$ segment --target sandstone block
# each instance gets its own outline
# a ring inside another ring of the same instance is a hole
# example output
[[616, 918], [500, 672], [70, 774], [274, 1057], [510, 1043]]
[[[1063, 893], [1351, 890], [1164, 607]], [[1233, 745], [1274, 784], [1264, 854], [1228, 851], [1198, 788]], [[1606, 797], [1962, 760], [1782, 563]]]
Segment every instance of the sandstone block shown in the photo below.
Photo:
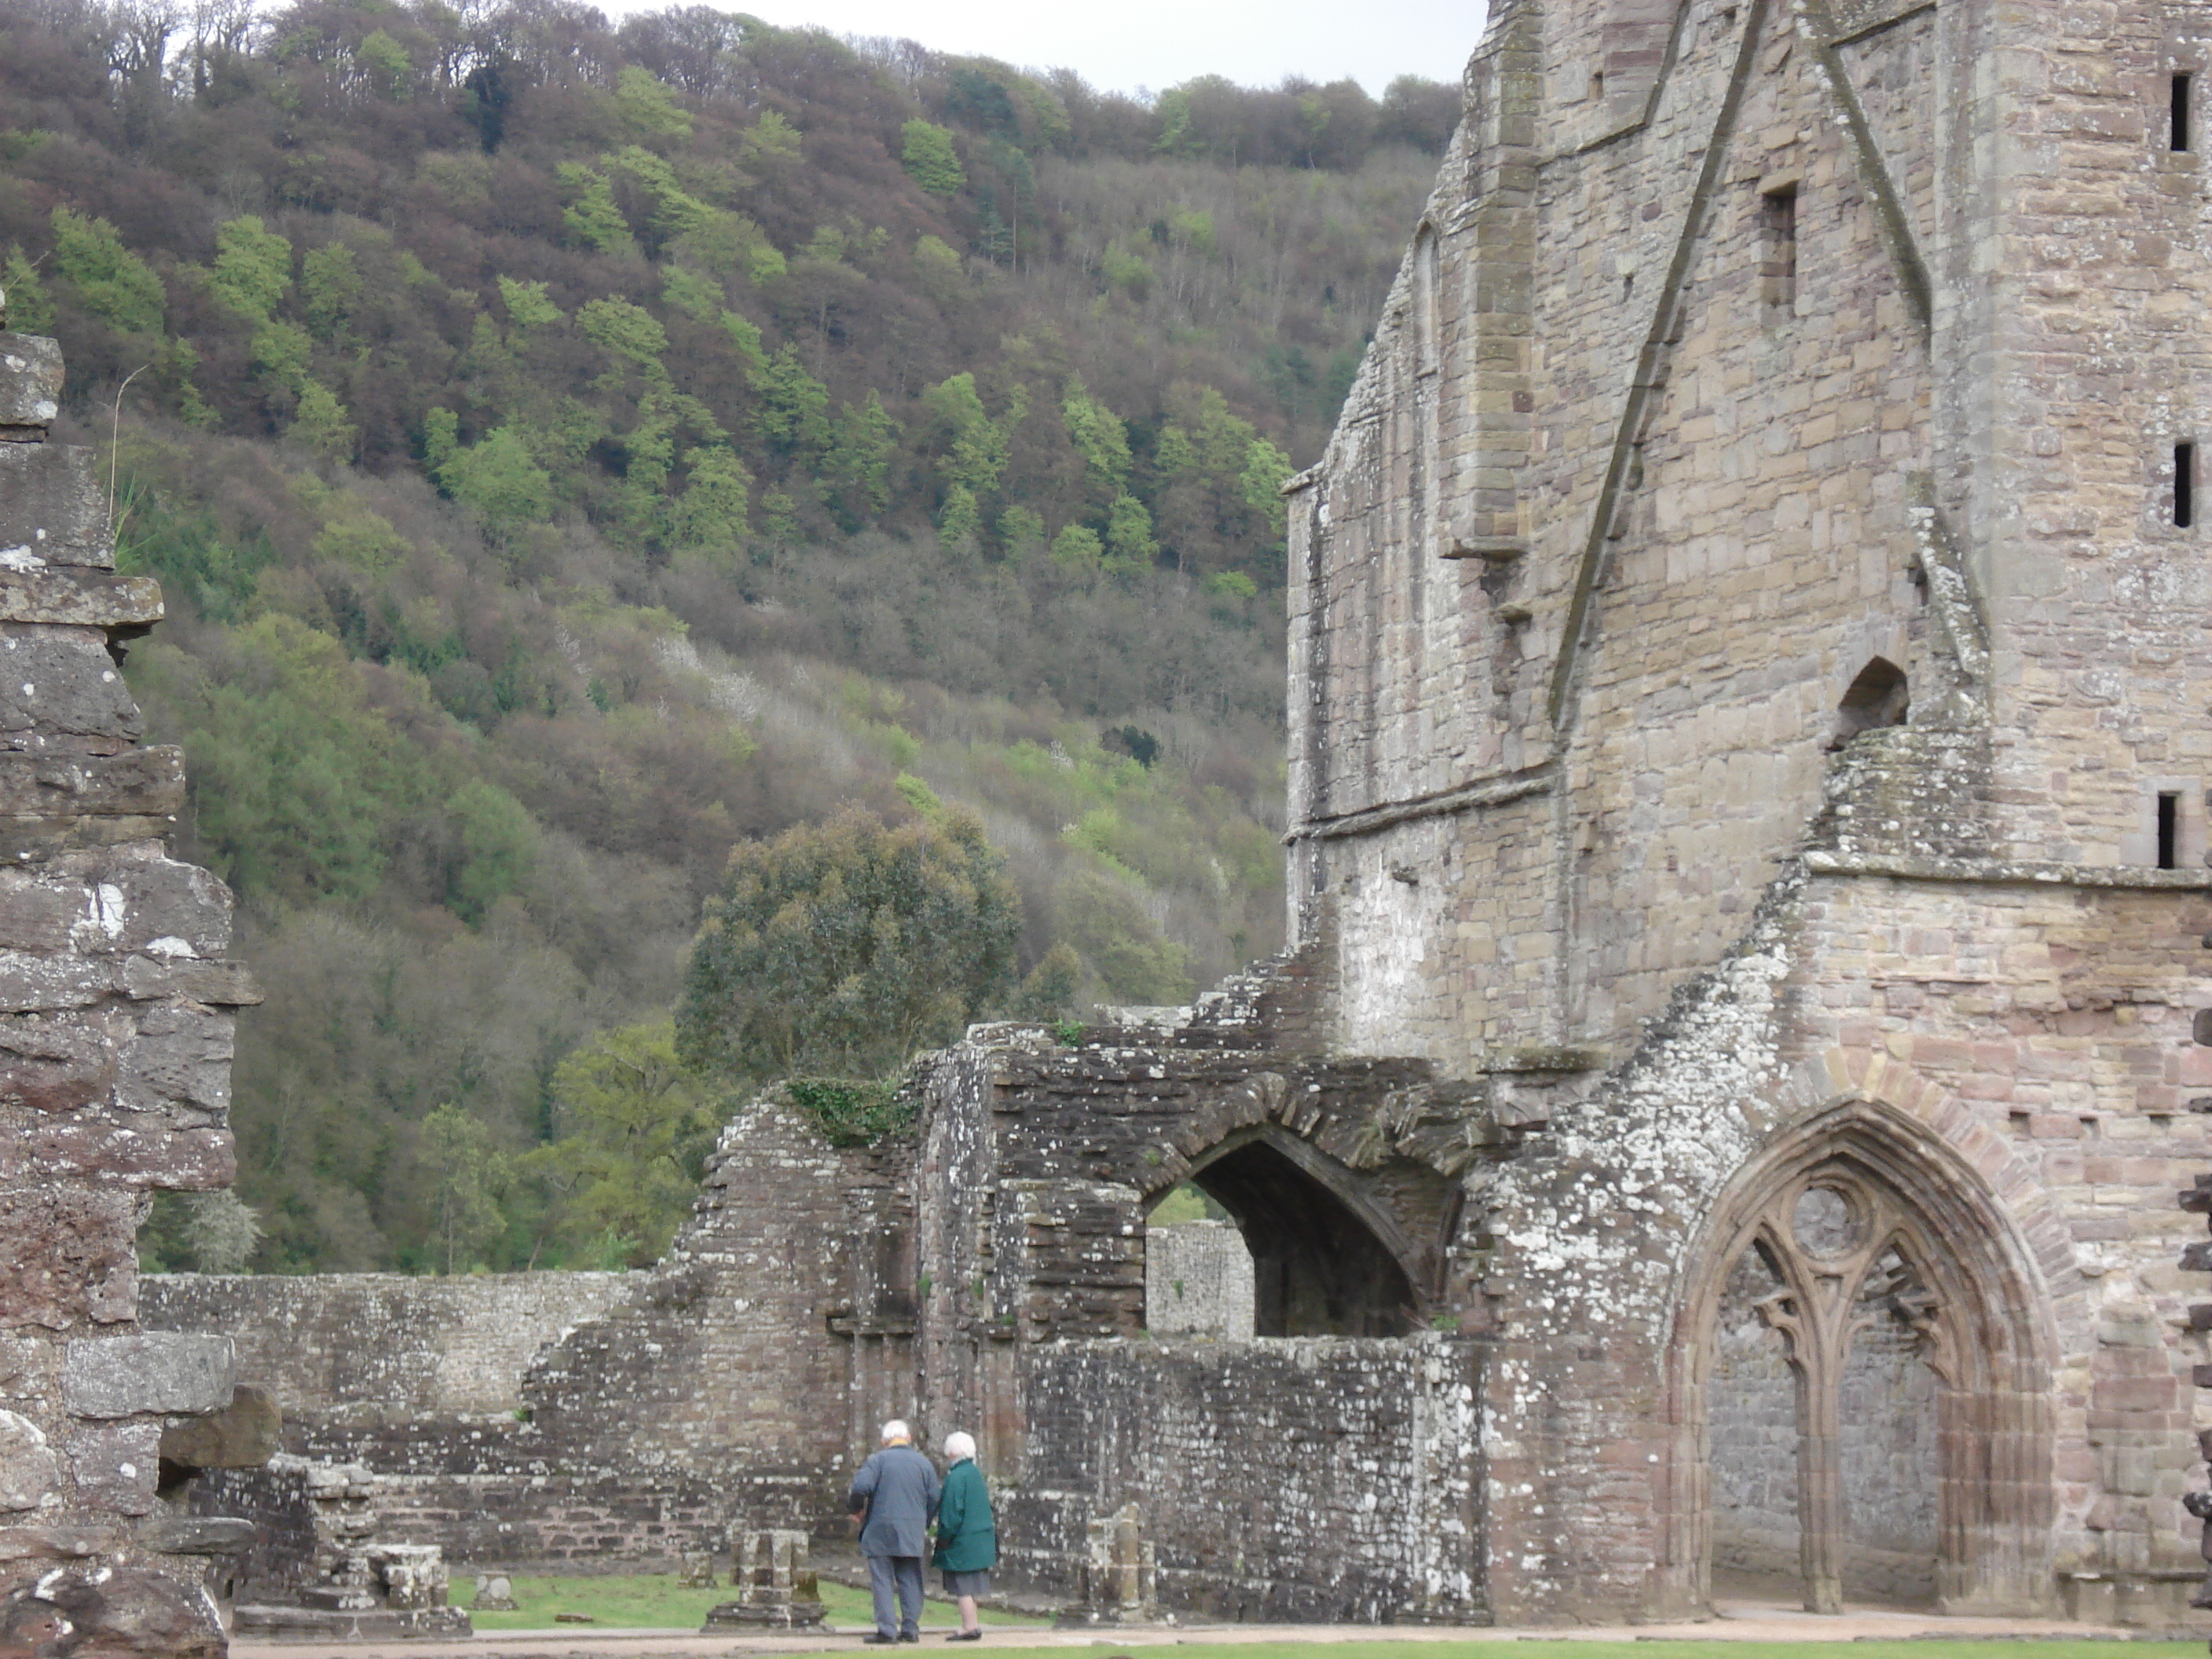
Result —
[[58, 342], [46, 337], [0, 332], [0, 428], [45, 428], [56, 418], [64, 383], [64, 362]]
[[35, 1509], [59, 1480], [60, 1464], [42, 1431], [27, 1419], [13, 1412], [0, 1410], [0, 1510], [18, 1510]]
[[25, 1654], [72, 1652], [108, 1659], [222, 1659], [228, 1645], [212, 1605], [204, 1596], [191, 1595], [158, 1573], [134, 1568], [112, 1568], [88, 1562], [11, 1584], [0, 1597], [0, 1639], [15, 1639]]
[[106, 1097], [117, 1076], [116, 1044], [131, 1035], [127, 1021], [95, 1013], [57, 1018], [19, 1015], [0, 1016], [0, 1103], [26, 1106], [40, 1111], [70, 1111]]
[[41, 1326], [61, 1330], [84, 1318], [105, 1323], [130, 1318], [135, 1310], [137, 1200], [133, 1191], [105, 1188], [68, 1191], [37, 1188], [0, 1192], [0, 1327]]
[[204, 1413], [223, 1410], [234, 1397], [234, 1347], [228, 1336], [143, 1332], [112, 1337], [80, 1339], [70, 1342], [64, 1373], [64, 1404], [74, 1416], [113, 1419], [140, 1413]]
[[168, 815], [182, 808], [185, 793], [183, 752], [173, 745], [162, 745], [128, 750], [116, 755], [46, 755], [0, 751], [0, 814], [31, 813], [53, 815], [70, 813]]
[[31, 624], [0, 623], [0, 735], [94, 738], [134, 740], [143, 732], [143, 720], [99, 632], [89, 629], [62, 629]]
[[0, 446], [0, 564], [25, 569], [53, 565], [112, 568], [113, 561], [104, 481], [100, 475], [95, 452], [82, 446], [14, 443]]
[[159, 1459], [160, 1425], [149, 1422], [133, 1423], [105, 1423], [82, 1428], [70, 1434], [67, 1443], [71, 1473], [80, 1501], [99, 1509], [125, 1515], [145, 1515], [155, 1507]]
[[140, 633], [148, 629], [165, 615], [160, 583], [151, 577], [118, 575], [100, 571], [64, 567], [27, 570], [0, 569], [0, 623], [87, 626]]
[[222, 1411], [166, 1429], [161, 1437], [160, 1453], [165, 1462], [196, 1469], [259, 1468], [281, 1449], [283, 1413], [273, 1394], [255, 1385], [240, 1385], [234, 1390], [230, 1405]]

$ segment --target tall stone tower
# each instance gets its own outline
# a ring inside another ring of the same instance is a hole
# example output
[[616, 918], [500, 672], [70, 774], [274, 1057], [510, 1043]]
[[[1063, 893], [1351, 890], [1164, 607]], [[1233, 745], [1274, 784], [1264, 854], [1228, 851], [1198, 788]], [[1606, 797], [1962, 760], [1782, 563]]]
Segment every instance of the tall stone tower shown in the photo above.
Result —
[[1785, 1577], [1818, 1609], [1860, 1594], [2166, 1621], [2202, 1570], [2182, 1516], [2191, 1361], [2172, 1194], [2203, 1160], [2212, 1088], [2212, 906], [2206, 897], [2212, 757], [2212, 243], [2204, 152], [2212, 146], [2212, 3], [2174, 0], [1496, 0], [1455, 139], [1326, 459], [1291, 485], [1292, 929], [1324, 992], [1326, 1044], [1340, 1054], [1423, 1058], [1513, 1103], [1529, 1139], [1471, 1176], [1456, 1283], [1469, 1327], [1488, 1333], [1486, 1577], [1498, 1616], [1692, 1608], [1733, 1573]]
[[219, 1654], [227, 1645], [204, 1577], [243, 1523], [197, 1522], [165, 1506], [161, 1486], [190, 1472], [164, 1460], [164, 1431], [232, 1405], [232, 1346], [228, 1337], [137, 1333], [137, 1231], [156, 1189], [204, 1190], [228, 1186], [235, 1167], [228, 1119], [234, 1009], [258, 999], [241, 968], [226, 961], [231, 895], [211, 874], [167, 859], [162, 841], [184, 797], [181, 753], [137, 745], [143, 722], [118, 672], [123, 644], [161, 618], [161, 594], [151, 579], [115, 574], [107, 494], [91, 449], [46, 441], [62, 392], [62, 357], [54, 340], [0, 332], [0, 1651], [185, 1656]]

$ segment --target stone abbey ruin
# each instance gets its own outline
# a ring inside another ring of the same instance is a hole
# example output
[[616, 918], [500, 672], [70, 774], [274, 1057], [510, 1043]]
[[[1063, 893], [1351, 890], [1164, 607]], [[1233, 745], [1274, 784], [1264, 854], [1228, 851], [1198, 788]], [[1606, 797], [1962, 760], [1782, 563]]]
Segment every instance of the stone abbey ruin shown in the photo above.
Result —
[[223, 1651], [223, 1632], [206, 1586], [246, 1545], [251, 1530], [235, 1520], [198, 1519], [161, 1501], [201, 1468], [257, 1462], [269, 1454], [251, 1396], [236, 1389], [232, 1345], [226, 1336], [140, 1329], [136, 1236], [155, 1190], [227, 1188], [234, 1169], [228, 1119], [234, 1010], [259, 1000], [244, 970], [227, 961], [231, 896], [210, 873], [167, 859], [162, 840], [184, 795], [183, 756], [173, 747], [138, 747], [143, 723], [118, 672], [124, 645], [163, 615], [156, 583], [114, 573], [106, 491], [92, 449], [46, 441], [62, 389], [63, 360], [53, 340], [0, 332], [0, 1652], [190, 1658]]
[[[841, 1534], [842, 1480], [885, 1415], [975, 1432], [999, 1498], [1008, 1582], [1104, 1616], [1155, 1605], [1239, 1617], [1538, 1623], [1692, 1616], [1735, 1585], [1778, 1586], [1816, 1612], [1863, 1599], [2172, 1628], [2204, 1574], [2189, 1515], [2211, 1260], [2175, 1197], [2212, 1162], [2212, 580], [2197, 478], [2212, 407], [2209, 0], [1498, 0], [1468, 75], [1466, 113], [1326, 458], [1291, 483], [1290, 950], [1185, 1011], [1134, 1011], [1080, 1032], [987, 1025], [917, 1068], [918, 1135], [842, 1149], [775, 1095], [726, 1127], [694, 1221], [647, 1274], [161, 1279], [142, 1292], [149, 1327], [236, 1335], [238, 1373], [284, 1405], [284, 1456], [190, 1481], [189, 1510], [255, 1522], [240, 1582], [283, 1600], [317, 1540], [371, 1532], [477, 1565], [663, 1564], [764, 1528]], [[218, 1073], [230, 1003], [213, 892], [116, 814], [131, 730], [111, 678], [86, 676], [83, 732], [0, 690], [22, 774], [13, 1008], [11, 1207], [7, 1472], [46, 1468], [64, 1520], [5, 1528], [11, 1559], [167, 1559], [134, 1534], [163, 1413], [213, 1403], [123, 1388], [131, 1222], [141, 1188], [222, 1179]], [[102, 654], [74, 609], [0, 623], [46, 682]], [[1235, 1223], [1171, 1240], [1147, 1212], [1189, 1182]]]

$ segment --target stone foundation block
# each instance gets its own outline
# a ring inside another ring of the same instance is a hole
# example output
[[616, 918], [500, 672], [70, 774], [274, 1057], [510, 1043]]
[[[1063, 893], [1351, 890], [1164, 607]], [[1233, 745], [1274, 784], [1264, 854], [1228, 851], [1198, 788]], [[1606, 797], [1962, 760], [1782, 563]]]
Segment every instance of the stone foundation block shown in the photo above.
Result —
[[0, 446], [0, 564], [33, 569], [41, 564], [112, 568], [113, 560], [104, 483], [94, 449], [82, 446], [13, 443]]
[[229, 1337], [141, 1331], [129, 1335], [76, 1340], [70, 1344], [64, 1373], [64, 1406], [76, 1417], [115, 1419], [142, 1413], [206, 1413], [222, 1411], [231, 1402], [235, 1387], [234, 1344]]

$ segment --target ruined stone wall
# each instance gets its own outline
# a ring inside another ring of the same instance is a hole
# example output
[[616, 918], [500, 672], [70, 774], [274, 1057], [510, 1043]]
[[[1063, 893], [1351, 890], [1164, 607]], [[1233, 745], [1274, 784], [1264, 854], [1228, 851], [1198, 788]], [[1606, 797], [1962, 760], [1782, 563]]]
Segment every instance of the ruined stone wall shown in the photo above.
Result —
[[[1472, 1230], [1445, 1278], [1483, 1287], [1465, 1312], [1498, 1344], [1487, 1371], [1490, 1595], [1501, 1617], [1596, 1617], [1704, 1605], [1729, 1503], [1778, 1518], [1775, 1473], [1732, 1462], [1716, 1366], [1747, 1358], [1715, 1334], [1723, 1280], [1796, 1182], [1842, 1181], [1920, 1255], [1899, 1329], [1824, 1362], [1849, 1413], [1881, 1396], [1910, 1406], [1909, 1436], [1839, 1437], [1828, 1492], [1850, 1488], [1826, 1586], [1917, 1592], [1881, 1565], [1933, 1533], [1934, 1591], [1950, 1607], [2044, 1607], [2157, 1624], [2179, 1618], [2186, 1546], [2173, 1516], [2188, 1364], [2166, 1198], [2205, 1136], [2185, 1103], [2211, 1072], [2191, 1024], [2204, 1006], [2209, 563], [2176, 513], [2176, 444], [2195, 442], [2212, 389], [2189, 335], [2212, 294], [2201, 155], [2167, 146], [2173, 76], [2205, 74], [2205, 10], [2182, 3], [2024, 6], [1997, 0], [1589, 0], [1498, 5], [1468, 76], [1468, 108], [1328, 455], [1291, 493], [1292, 937], [1316, 972], [1325, 1048], [1430, 1060], [1541, 1127], [1468, 1174]], [[1932, 1498], [1902, 1475], [1929, 1443], [1942, 1467]], [[1802, 1307], [1791, 1342], [1820, 1346]]]
[[273, 1393], [295, 1438], [311, 1424], [413, 1425], [448, 1418], [511, 1414], [524, 1407], [523, 1377], [539, 1351], [589, 1320], [603, 1317], [646, 1276], [610, 1273], [550, 1272], [457, 1277], [366, 1274], [227, 1276], [188, 1274], [149, 1276], [141, 1284], [141, 1324], [148, 1329], [229, 1334], [236, 1344], [238, 1376]]
[[291, 1279], [173, 1277], [158, 1282], [152, 1300], [163, 1321], [182, 1329], [242, 1328], [243, 1373], [270, 1384], [286, 1405], [286, 1449], [320, 1464], [358, 1464], [373, 1473], [380, 1539], [439, 1545], [461, 1566], [608, 1571], [672, 1566], [682, 1551], [720, 1543], [732, 1522], [842, 1529], [843, 1483], [885, 1417], [914, 1413], [911, 1150], [836, 1149], [798, 1109], [775, 1097], [755, 1103], [725, 1128], [694, 1217], [650, 1273], [523, 1274], [448, 1279], [346, 1274]]
[[208, 1554], [222, 1535], [164, 1512], [156, 1491], [164, 1427], [230, 1405], [233, 1376], [228, 1339], [138, 1333], [135, 1233], [157, 1189], [208, 1190], [228, 1185], [234, 1169], [228, 1115], [234, 1009], [258, 1000], [242, 969], [227, 960], [231, 896], [212, 875], [167, 859], [162, 841], [183, 799], [183, 757], [174, 749], [138, 749], [143, 722], [119, 672], [120, 646], [163, 614], [154, 581], [115, 574], [106, 507], [91, 450], [46, 441], [62, 392], [63, 359], [52, 339], [0, 335], [0, 1640], [29, 1644], [68, 1636], [88, 1651], [190, 1656], [222, 1651], [224, 1642], [200, 1588]]
[[1005, 1574], [1010, 1582], [1066, 1595], [1091, 1523], [1134, 1503], [1157, 1557], [1157, 1588], [1164, 1605], [1226, 1619], [1384, 1621], [1417, 1611], [1436, 1617], [1480, 1618], [1476, 1376], [1480, 1358], [1474, 1344], [1432, 1336], [1401, 1342], [1313, 1339], [1237, 1344], [1089, 1341], [1045, 1344], [1024, 1353], [1030, 1431], [1022, 1477], [997, 1492]]
[[1249, 1340], [1254, 1334], [1254, 1282], [1251, 1255], [1232, 1223], [1195, 1221], [1147, 1227], [1145, 1236], [1146, 1326], [1154, 1335], [1200, 1334], [1231, 1340]]

